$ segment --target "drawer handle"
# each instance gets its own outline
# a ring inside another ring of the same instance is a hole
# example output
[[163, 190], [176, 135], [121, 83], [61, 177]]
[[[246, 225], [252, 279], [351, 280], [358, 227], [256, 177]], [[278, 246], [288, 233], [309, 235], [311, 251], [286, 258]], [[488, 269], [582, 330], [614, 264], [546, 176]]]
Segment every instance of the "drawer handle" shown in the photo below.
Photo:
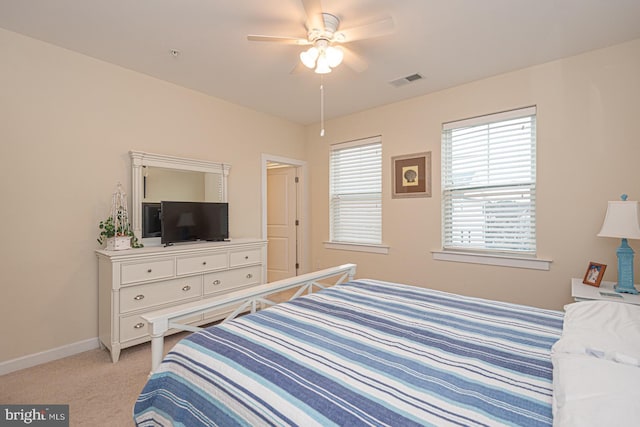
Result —
[[136, 296], [135, 295], [134, 300], [139, 301], [144, 299], [145, 297], [145, 296], [141, 294]]
[[245, 256], [245, 260], [248, 260], [249, 258], [249, 256]]
[[191, 286], [189, 285], [184, 285], [186, 286], [182, 287], [182, 290], [186, 292], [187, 291], [191, 290]]
[[212, 284], [215, 285], [220, 285], [221, 283], [221, 281], [217, 279], [213, 281]]
[[246, 278], [250, 279], [254, 276], [250, 273], [246, 275]]
[[207, 263], [208, 262], [204, 261], [203, 260], [202, 265], [206, 265]]
[[151, 273], [152, 271], [152, 269], [148, 269], [147, 272], [147, 273]]
[[134, 325], [134, 329], [140, 329], [144, 327], [145, 327], [145, 323], [141, 322], [139, 323], [138, 323]]

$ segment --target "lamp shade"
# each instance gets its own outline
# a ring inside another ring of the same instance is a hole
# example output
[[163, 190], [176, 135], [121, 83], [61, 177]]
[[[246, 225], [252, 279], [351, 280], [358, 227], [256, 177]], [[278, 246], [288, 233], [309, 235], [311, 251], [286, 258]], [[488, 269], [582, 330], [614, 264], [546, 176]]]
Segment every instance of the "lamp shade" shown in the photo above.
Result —
[[317, 60], [316, 66], [315, 73], [322, 74], [326, 74], [331, 72], [331, 68], [329, 67], [327, 59], [324, 52], [321, 52]]
[[342, 60], [343, 60], [344, 54], [341, 48], [329, 46], [325, 51], [326, 59], [327, 57], [327, 62], [329, 67], [334, 68], [341, 64]]
[[639, 203], [636, 201], [609, 201], [607, 210], [603, 225], [598, 235], [600, 237], [608, 237], [632, 239], [640, 239], [639, 208]]
[[306, 67], [314, 69], [316, 60], [318, 58], [319, 52], [317, 48], [316, 47], [312, 47], [306, 51], [302, 52], [300, 56], [301, 61]]

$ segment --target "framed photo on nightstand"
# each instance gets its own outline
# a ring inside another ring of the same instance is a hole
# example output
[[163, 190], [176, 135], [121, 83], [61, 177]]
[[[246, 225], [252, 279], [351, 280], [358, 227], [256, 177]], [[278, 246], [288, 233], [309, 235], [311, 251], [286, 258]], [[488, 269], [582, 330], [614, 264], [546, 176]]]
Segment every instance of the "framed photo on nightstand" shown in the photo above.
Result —
[[583, 282], [585, 284], [597, 287], [599, 287], [603, 277], [606, 269], [606, 265], [593, 262], [590, 262], [584, 277]]

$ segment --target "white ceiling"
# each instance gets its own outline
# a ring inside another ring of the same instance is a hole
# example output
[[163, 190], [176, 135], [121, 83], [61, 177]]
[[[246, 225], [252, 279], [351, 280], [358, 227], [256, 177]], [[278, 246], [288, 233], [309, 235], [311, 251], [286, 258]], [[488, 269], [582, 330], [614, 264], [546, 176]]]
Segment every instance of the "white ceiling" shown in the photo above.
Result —
[[[248, 34], [306, 37], [304, 9], [300, 0], [0, 0], [0, 27], [20, 33], [232, 102], [303, 124], [319, 121], [319, 76], [306, 68], [291, 74], [304, 47], [247, 41]], [[342, 29], [367, 24], [388, 16], [393, 18], [396, 30], [390, 35], [349, 43], [348, 47], [368, 62], [368, 70], [357, 73], [344, 64], [323, 77], [325, 92], [325, 118], [332, 118], [428, 93], [486, 77], [603, 47], [640, 37], [640, 0], [322, 0], [322, 10], [340, 17]], [[425, 79], [400, 87], [394, 87], [388, 82], [419, 72]], [[177, 58], [170, 54], [172, 48], [181, 51]]]

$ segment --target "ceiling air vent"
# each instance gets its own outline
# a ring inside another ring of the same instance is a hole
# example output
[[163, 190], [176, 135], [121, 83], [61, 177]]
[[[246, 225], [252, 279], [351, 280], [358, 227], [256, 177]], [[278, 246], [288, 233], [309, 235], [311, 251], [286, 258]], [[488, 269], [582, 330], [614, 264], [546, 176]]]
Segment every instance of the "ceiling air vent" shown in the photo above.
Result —
[[392, 86], [396, 87], [400, 87], [408, 84], [414, 82], [423, 78], [421, 74], [416, 73], [411, 75], [400, 78], [389, 82]]

